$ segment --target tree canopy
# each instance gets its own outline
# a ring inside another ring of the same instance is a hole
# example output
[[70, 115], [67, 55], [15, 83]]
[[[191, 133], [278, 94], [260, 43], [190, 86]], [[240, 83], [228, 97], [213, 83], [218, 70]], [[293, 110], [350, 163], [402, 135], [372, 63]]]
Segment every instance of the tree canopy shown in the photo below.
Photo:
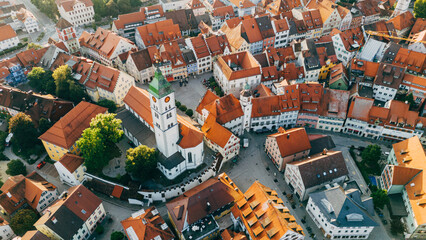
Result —
[[413, 11], [416, 18], [426, 18], [426, 0], [416, 0], [415, 2]]
[[372, 192], [371, 196], [373, 200], [374, 207], [376, 208], [383, 209], [385, 205], [389, 203], [389, 198], [387, 194], [387, 191], [382, 189], [377, 189], [377, 190]]
[[108, 163], [111, 158], [111, 152], [114, 148], [112, 147], [114, 143], [118, 142], [121, 138], [123, 134], [123, 130], [121, 130], [121, 120], [115, 118], [116, 114], [108, 113], [110, 114], [98, 114], [91, 120], [90, 127], [84, 130], [81, 137], [77, 142], [77, 146], [78, 146], [85, 160], [85, 164], [89, 172], [97, 172], [102, 170]]
[[154, 148], [150, 148], [144, 145], [140, 145], [139, 147], [133, 148], [128, 149], [126, 155], [127, 159], [125, 163], [125, 168], [127, 172], [133, 174], [134, 176], [144, 180], [149, 178], [157, 165], [158, 159], [157, 160], [158, 153]]
[[36, 128], [35, 128], [30, 116], [26, 114], [22, 113], [18, 113], [18, 114], [10, 118], [9, 123], [9, 132], [14, 134], [13, 135], [13, 141], [17, 143], [21, 149], [28, 149], [33, 147], [34, 145], [38, 140], [38, 136]]
[[27, 231], [35, 229], [33, 225], [38, 219], [37, 215], [34, 211], [27, 209], [24, 209], [20, 210], [12, 217], [10, 222], [10, 226], [16, 235], [23, 236]]
[[31, 71], [28, 73], [27, 78], [29, 81], [29, 85], [34, 88], [38, 91], [42, 91], [43, 87], [42, 87], [43, 85], [45, 74], [46, 73], [44, 69], [40, 67], [33, 67]]
[[30, 43], [27, 45], [27, 49], [32, 49], [37, 50], [43, 48], [42, 46], [36, 43]]
[[99, 100], [97, 104], [100, 106], [108, 108], [108, 112], [113, 113], [116, 111], [117, 107], [114, 101], [113, 101], [106, 99], [103, 99]]
[[21, 175], [19, 174], [25, 175], [27, 174], [26, 167], [23, 163], [22, 161], [18, 160], [12, 160], [7, 164], [7, 168], [6, 173], [11, 176], [12, 176]]
[[362, 152], [361, 156], [363, 160], [364, 161], [369, 164], [376, 163], [380, 160], [382, 154], [380, 146], [379, 146], [375, 144], [373, 145], [368, 145]]
[[63, 65], [54, 70], [52, 76], [55, 82], [56, 90], [56, 95], [61, 98], [62, 98], [78, 103], [85, 97], [85, 92], [83, 88], [72, 78], [72, 75], [71, 68], [68, 67], [68, 65]]
[[124, 239], [125, 236], [122, 232], [116, 231], [112, 233], [110, 239], [113, 240], [120, 240]]
[[57, 17], [59, 14], [55, 0], [31, 0], [31, 4], [32, 3], [42, 12], [52, 19], [56, 19], [56, 15]]

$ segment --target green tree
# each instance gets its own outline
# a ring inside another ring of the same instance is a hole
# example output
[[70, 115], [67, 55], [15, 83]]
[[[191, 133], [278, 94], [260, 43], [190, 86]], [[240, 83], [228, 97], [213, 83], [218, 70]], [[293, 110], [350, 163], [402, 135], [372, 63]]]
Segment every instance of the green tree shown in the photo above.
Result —
[[57, 96], [62, 98], [69, 99], [69, 84], [68, 80], [71, 79], [71, 69], [67, 66], [69, 65], [63, 65], [54, 70], [52, 76], [55, 81], [56, 87], [56, 94]]
[[416, 18], [426, 18], [426, 0], [416, 0], [415, 2], [413, 11]]
[[77, 83], [73, 80], [68, 80], [69, 92], [69, 100], [75, 102], [73, 103], [78, 103], [82, 101], [82, 99], [86, 97], [86, 95], [85, 91], [82, 87], [82, 86]]
[[27, 231], [35, 229], [33, 225], [38, 219], [37, 215], [34, 211], [27, 209], [24, 209], [20, 210], [12, 217], [10, 222], [10, 226], [16, 235], [23, 236]]
[[3, 182], [0, 177], [0, 189], [2, 187], [4, 183]]
[[56, 86], [55, 81], [52, 75], [53, 75], [53, 72], [49, 70], [47, 72], [46, 70], [43, 86], [43, 91], [49, 94], [55, 94], [56, 92]]
[[395, 235], [404, 233], [405, 229], [404, 225], [399, 218], [393, 218], [391, 221], [391, 231], [392, 235]]
[[26, 175], [27, 171], [26, 172], [26, 167], [23, 163], [22, 161], [18, 160], [12, 160], [7, 164], [7, 168], [6, 173], [11, 176], [14, 176], [22, 174], [22, 175]]
[[118, 8], [121, 14], [122, 13], [126, 13], [130, 12], [132, 8], [130, 0], [118, 0], [117, 3]]
[[187, 109], [186, 105], [182, 105], [178, 108], [182, 111], [185, 112]]
[[140, 7], [142, 4], [143, 3], [139, 0], [130, 0], [130, 3], [133, 8], [136, 7]]
[[109, 1], [106, 5], [106, 14], [113, 17], [117, 17], [119, 13], [119, 9], [117, 5], [114, 1], [115, 0], [109, 0]]
[[379, 146], [375, 144], [373, 145], [368, 145], [362, 152], [361, 156], [363, 161], [364, 161], [369, 164], [373, 164], [378, 162], [380, 159], [382, 154], [380, 146]]
[[34, 88], [38, 91], [43, 91], [44, 89], [43, 84], [44, 86], [44, 80], [46, 75], [45, 75], [46, 73], [44, 69], [40, 67], [33, 67], [31, 71], [28, 73], [27, 78], [29, 81], [29, 85]]
[[31, 149], [38, 140], [37, 138], [38, 136], [37, 131], [35, 128], [30, 116], [26, 114], [22, 113], [19, 113], [11, 118], [10, 117], [9, 124], [9, 132], [14, 134], [13, 135], [13, 141], [16, 142], [21, 149]]
[[95, 14], [95, 18], [97, 14], [98, 17], [99, 15], [99, 20], [96, 21], [99, 21], [100, 19], [100, 18], [105, 16], [106, 6], [106, 2], [105, 4], [104, 0], [92, 0]]
[[191, 109], [187, 109], [185, 113], [187, 114], [185, 115], [189, 115], [187, 116], [191, 117], [193, 116], [193, 110]]
[[125, 236], [124, 235], [122, 232], [116, 231], [112, 233], [110, 239], [113, 240], [123, 240]]
[[121, 125], [122, 121], [120, 119], [116, 119], [116, 114], [112, 113], [107, 113], [109, 114], [99, 114], [95, 116], [96, 117], [92, 119], [90, 124], [90, 128], [97, 129], [99, 129], [102, 136], [105, 142], [115, 143], [119, 141], [124, 133], [122, 129], [121, 130]]
[[45, 118], [40, 118], [38, 128], [40, 135], [44, 133], [53, 126], [52, 122], [51, 122]]
[[375, 190], [377, 191], [372, 192], [371, 196], [373, 200], [374, 207], [376, 208], [383, 209], [385, 205], [389, 203], [389, 198], [387, 194], [387, 191], [382, 189]]
[[88, 172], [98, 172], [102, 170], [104, 166], [108, 164], [109, 159], [105, 157], [105, 148], [104, 141], [99, 129], [88, 128], [83, 131], [81, 138], [76, 142], [78, 147], [81, 151], [81, 153], [85, 160], [84, 163], [87, 168]]
[[157, 165], [158, 159], [157, 160], [158, 153], [154, 148], [150, 148], [144, 145], [140, 145], [139, 147], [133, 148], [128, 149], [126, 155], [127, 159], [125, 163], [125, 168], [127, 172], [144, 180], [149, 178]]
[[27, 49], [32, 49], [37, 50], [43, 48], [41, 45], [34, 43], [30, 43], [27, 45]]
[[113, 113], [116, 111], [117, 107], [114, 101], [112, 101], [107, 99], [103, 99], [97, 102], [99, 103], [96, 103], [100, 106], [108, 108], [108, 112]]

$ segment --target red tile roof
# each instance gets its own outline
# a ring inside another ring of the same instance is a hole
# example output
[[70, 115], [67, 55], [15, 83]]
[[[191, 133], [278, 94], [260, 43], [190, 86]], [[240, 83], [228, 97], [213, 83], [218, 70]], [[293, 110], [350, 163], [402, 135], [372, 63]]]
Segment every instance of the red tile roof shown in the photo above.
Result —
[[[159, 17], [163, 17], [164, 15], [163, 9], [161, 5], [152, 5], [154, 6], [142, 7], [141, 7], [139, 11], [131, 13], [119, 15], [117, 20], [114, 20], [113, 24], [114, 24], [117, 29], [123, 29], [125, 25], [134, 23], [143, 22], [147, 19], [146, 11], [150, 12], [151, 11], [158, 11], [154, 13], [159, 15]], [[149, 13], [148, 16], [150, 15]]]
[[400, 31], [409, 27], [411, 27], [414, 25], [415, 21], [413, 14], [409, 11], [407, 11], [403, 13], [398, 15], [395, 17], [387, 21], [387, 23], [393, 23], [394, 26], [396, 30], [400, 30]]
[[209, 114], [209, 115], [205, 121], [204, 124], [201, 129], [203, 132], [205, 137], [211, 141], [218, 145], [222, 148], [224, 148], [233, 134], [227, 129], [218, 123], [216, 122], [216, 118], [211, 114]]
[[200, 101], [196, 109], [196, 113], [197, 111], [200, 115], [202, 113], [202, 109], [204, 109], [206, 105], [207, 105], [220, 98], [212, 92], [213, 91], [207, 90], [203, 97]]
[[211, 55], [210, 54], [210, 53], [206, 43], [203, 36], [201, 34], [200, 36], [194, 37], [190, 39], [192, 43], [194, 49], [195, 55], [196, 53], [197, 58], [203, 58]]
[[163, 43], [175, 40], [182, 38], [181, 32], [178, 24], [174, 24], [172, 19], [165, 20], [149, 24], [138, 27], [136, 30], [140, 35], [143, 41], [145, 46], [159, 45]]
[[287, 130], [280, 128], [280, 132], [267, 136], [270, 138], [275, 138], [278, 145], [279, 150], [282, 157], [285, 157], [293, 155], [297, 153], [306, 151], [311, 149], [310, 141], [306, 132], [304, 128], [295, 128]]
[[0, 42], [6, 40], [16, 37], [17, 37], [17, 35], [16, 33], [9, 24], [5, 24], [7, 25], [0, 26], [0, 32], [3, 34], [0, 34]]
[[82, 101], [75, 107], [58, 121], [52, 127], [38, 138], [42, 140], [61, 147], [67, 149], [68, 149], [80, 138], [83, 131], [84, 130], [89, 127], [91, 120], [98, 114], [107, 112], [107, 108], [102, 107], [86, 102]]
[[59, 161], [70, 173], [74, 173], [74, 171], [84, 163], [84, 159], [82, 157], [69, 153], [64, 154]]
[[216, 56], [217, 55], [223, 54], [226, 48], [228, 48], [228, 51], [231, 52], [231, 49], [226, 35], [213, 35], [211, 36], [206, 38], [205, 40], [206, 42], [212, 57]]
[[215, 100], [209, 104], [208, 104], [204, 107], [209, 113], [215, 117], [217, 122], [223, 125], [224, 124], [237, 118], [241, 117], [245, 114], [244, 113], [241, 106], [239, 101], [234, 95], [230, 94], [224, 96], [219, 99]]
[[62, 6], [66, 12], [73, 11], [74, 9], [74, 5], [78, 3], [83, 3], [87, 7], [93, 6], [93, 2], [90, 0], [56, 0], [56, 4], [59, 6]]
[[[254, 58], [249, 52], [240, 52], [219, 57], [217, 60], [217, 63], [224, 74], [228, 80], [228, 81], [243, 78], [261, 74], [260, 73], [260, 66]], [[232, 67], [233, 65], [237, 66], [237, 69], [229, 67], [228, 64], [230, 60]]]
[[[230, 18], [234, 18], [235, 16], [234, 10], [233, 10], [232, 6], [221, 6], [223, 7], [218, 7], [213, 9], [212, 16], [216, 17], [217, 18], [224, 19], [228, 16]], [[217, 2], [221, 2], [219, 1], [215, 1], [215, 3]]]
[[[134, 218], [133, 216], [121, 221], [124, 231], [130, 240], [133, 236], [128, 233], [131, 232], [127, 230], [131, 228], [136, 235], [137, 239], [144, 240], [149, 240], [154, 239], [159, 237], [163, 240], [171, 240], [175, 239], [175, 238], [170, 228], [168, 228], [167, 225], [163, 219], [159, 214], [157, 209], [153, 206], [145, 210], [141, 210], [135, 213]], [[164, 225], [166, 228], [163, 229]]]
[[426, 66], [426, 54], [425, 54], [418, 52], [409, 50], [401, 47], [397, 53], [392, 64], [401, 67], [407, 67], [407, 69], [416, 72], [421, 73], [425, 70]]

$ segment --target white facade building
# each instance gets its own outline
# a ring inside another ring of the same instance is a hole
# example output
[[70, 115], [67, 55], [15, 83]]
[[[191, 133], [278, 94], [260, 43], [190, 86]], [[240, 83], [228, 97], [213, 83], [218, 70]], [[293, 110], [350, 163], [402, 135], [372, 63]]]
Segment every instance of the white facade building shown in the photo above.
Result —
[[24, 8], [21, 8], [20, 10], [16, 12], [12, 12], [12, 14], [11, 15], [16, 25], [20, 29], [22, 29], [27, 32], [30, 33], [38, 32], [39, 31], [39, 27], [38, 22], [34, 15], [31, 12]]
[[60, 16], [69, 22], [74, 26], [79, 26], [91, 24], [94, 20], [94, 14], [93, 2], [90, 0], [57, 0], [56, 2]]
[[71, 186], [75, 186], [81, 184], [84, 180], [84, 174], [86, 170], [86, 168], [83, 164], [84, 161], [83, 158], [70, 153], [66, 153], [59, 161], [55, 162], [54, 166], [58, 172], [61, 182]]
[[19, 43], [20, 42], [18, 37], [16, 33], [12, 28], [11, 26], [7, 24], [7, 25], [0, 26], [0, 33], [1, 31], [0, 38], [0, 51], [3, 51], [10, 48], [17, 46]]
[[8, 222], [4, 219], [0, 217], [0, 239], [5, 240], [11, 240], [15, 235]]
[[[331, 239], [367, 239], [375, 226], [378, 226], [371, 217], [364, 212], [365, 207], [368, 203], [361, 200], [361, 194], [359, 190], [346, 193], [342, 188], [338, 186], [331, 188], [327, 185], [327, 190], [310, 194], [306, 209], [308, 213], [313, 220], [317, 227], [324, 231], [324, 237]], [[372, 205], [372, 198], [368, 200], [370, 205]], [[358, 206], [362, 206], [364, 209], [362, 209]]]
[[275, 41], [274, 46], [275, 48], [279, 48], [287, 46], [289, 43], [289, 32], [290, 30], [287, 18], [282, 18], [284, 19], [274, 20], [272, 21], [272, 25], [275, 35]]

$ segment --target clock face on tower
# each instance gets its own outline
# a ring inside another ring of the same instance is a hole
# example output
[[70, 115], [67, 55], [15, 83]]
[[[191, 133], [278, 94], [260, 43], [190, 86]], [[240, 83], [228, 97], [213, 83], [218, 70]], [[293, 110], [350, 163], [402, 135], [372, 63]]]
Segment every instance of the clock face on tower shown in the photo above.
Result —
[[155, 102], [157, 102], [157, 99], [153, 96], [152, 95], [152, 100]]
[[168, 103], [170, 101], [170, 97], [169, 96], [165, 98], [165, 102]]

